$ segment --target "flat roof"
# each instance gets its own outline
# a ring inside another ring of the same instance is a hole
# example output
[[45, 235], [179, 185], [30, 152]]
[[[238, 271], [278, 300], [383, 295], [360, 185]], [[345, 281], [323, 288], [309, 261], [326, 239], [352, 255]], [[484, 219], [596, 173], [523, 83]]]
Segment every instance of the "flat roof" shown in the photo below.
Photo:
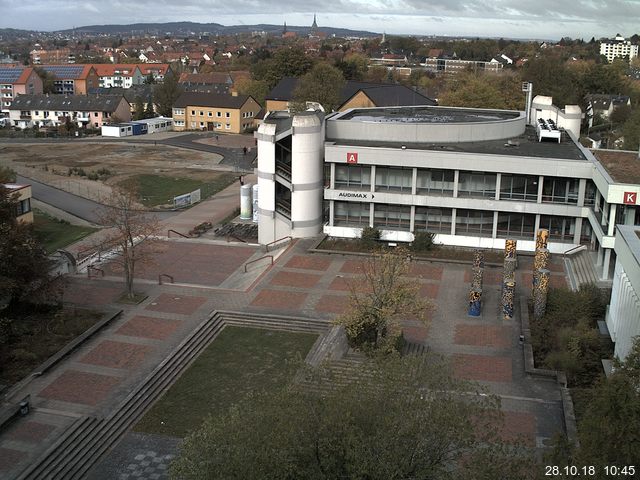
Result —
[[636, 184], [640, 183], [640, 156], [638, 152], [634, 151], [606, 150], [595, 149], [592, 152], [599, 162], [609, 174], [615, 182], [622, 183]]
[[335, 120], [386, 123], [428, 123], [432, 124], [455, 123], [471, 123], [501, 121], [519, 118], [520, 112], [512, 111], [446, 107], [424, 106], [405, 107], [354, 109], [334, 118]]
[[535, 128], [531, 126], [526, 126], [525, 132], [520, 136], [508, 139], [467, 142], [439, 143], [410, 143], [369, 140], [365, 141], [346, 140], [326, 140], [336, 145], [353, 146], [364, 146], [384, 148], [400, 148], [403, 144], [408, 149], [487, 154], [547, 158], [581, 161], [588, 161], [578, 146], [570, 139], [565, 138], [559, 143], [554, 140], [545, 140], [539, 143]]

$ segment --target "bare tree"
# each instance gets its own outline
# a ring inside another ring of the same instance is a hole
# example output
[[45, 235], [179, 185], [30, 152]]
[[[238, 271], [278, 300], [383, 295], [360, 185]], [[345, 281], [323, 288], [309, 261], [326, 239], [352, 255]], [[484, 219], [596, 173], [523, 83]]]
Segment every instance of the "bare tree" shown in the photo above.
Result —
[[111, 261], [123, 270], [127, 296], [130, 300], [135, 297], [133, 284], [137, 267], [141, 264], [149, 263], [157, 251], [156, 247], [158, 243], [156, 236], [159, 230], [159, 225], [157, 217], [141, 209], [137, 201], [138, 196], [134, 190], [114, 186], [111, 197], [103, 200], [104, 208], [99, 214], [101, 223], [107, 227], [101, 239], [101, 248], [115, 249], [118, 253]]
[[343, 325], [352, 346], [368, 351], [390, 352], [397, 349], [401, 333], [400, 319], [405, 318], [418, 319], [427, 325], [428, 321], [427, 313], [435, 307], [430, 301], [420, 298], [418, 285], [406, 276], [410, 273], [411, 259], [408, 251], [403, 248], [398, 250], [375, 254], [363, 264], [363, 278], [358, 278], [350, 286], [350, 307], [345, 313], [336, 319], [336, 324]]

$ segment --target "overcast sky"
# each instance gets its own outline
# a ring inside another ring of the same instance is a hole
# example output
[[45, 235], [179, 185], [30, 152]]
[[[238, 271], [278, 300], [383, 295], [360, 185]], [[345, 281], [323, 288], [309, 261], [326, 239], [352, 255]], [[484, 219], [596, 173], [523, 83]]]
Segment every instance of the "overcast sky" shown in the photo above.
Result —
[[558, 39], [563, 36], [588, 39], [592, 37], [611, 37], [617, 33], [627, 36], [640, 32], [640, 0], [335, 0], [331, 1], [307, 0], [162, 0], [0, 0], [0, 27], [46, 30], [55, 30], [87, 25], [179, 21], [212, 22], [228, 25], [266, 23], [271, 24], [310, 25], [316, 12], [319, 26], [343, 27], [395, 34], [488, 36], [495, 37]]

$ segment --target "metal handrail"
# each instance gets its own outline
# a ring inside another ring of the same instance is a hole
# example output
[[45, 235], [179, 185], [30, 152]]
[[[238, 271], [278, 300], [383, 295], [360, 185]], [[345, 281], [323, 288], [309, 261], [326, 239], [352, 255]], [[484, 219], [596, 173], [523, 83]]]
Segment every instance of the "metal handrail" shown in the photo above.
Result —
[[279, 239], [277, 239], [265, 245], [265, 251], [268, 252], [269, 250], [269, 246], [273, 245], [287, 239], [291, 241], [293, 240], [292, 237], [293, 236], [286, 236]]
[[572, 248], [564, 252], [563, 253], [563, 259], [566, 258], [567, 255], [573, 253], [573, 252], [583, 248], [583, 247], [586, 248], [586, 246], [584, 245], [579, 245], [577, 246]]
[[101, 276], [104, 277], [105, 275], [105, 274], [104, 270], [97, 267], [95, 267], [91, 265], [90, 264], [87, 268], [87, 272], [88, 278], [91, 278], [91, 271], [94, 270], [101, 273]]
[[228, 234], [226, 238], [227, 243], [231, 242], [230, 241], [230, 238], [232, 238], [238, 241], [243, 243], [247, 243], [247, 241], [233, 234]]
[[189, 236], [185, 235], [180, 232], [177, 231], [173, 229], [169, 229], [167, 235], [168, 238], [170, 238], [170, 233], [172, 232], [179, 235], [180, 236], [184, 238], [190, 238]]
[[158, 278], [159, 285], [163, 285], [162, 280], [163, 277], [167, 277], [170, 281], [172, 283], [174, 283], [174, 277], [168, 274], [160, 274], [159, 273]]
[[274, 259], [273, 255], [266, 255], [245, 263], [244, 268], [244, 273], [247, 273], [247, 266], [258, 261], [266, 258], [270, 258], [271, 260], [271, 265], [275, 264], [274, 263]]

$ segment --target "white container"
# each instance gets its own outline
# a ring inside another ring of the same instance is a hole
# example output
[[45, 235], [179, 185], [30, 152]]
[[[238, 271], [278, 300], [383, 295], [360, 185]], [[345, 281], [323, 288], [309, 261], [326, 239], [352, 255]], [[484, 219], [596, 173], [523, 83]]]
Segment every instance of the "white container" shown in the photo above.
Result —
[[246, 184], [241, 186], [240, 191], [240, 219], [244, 220], [248, 220], [252, 219], [252, 184]]

